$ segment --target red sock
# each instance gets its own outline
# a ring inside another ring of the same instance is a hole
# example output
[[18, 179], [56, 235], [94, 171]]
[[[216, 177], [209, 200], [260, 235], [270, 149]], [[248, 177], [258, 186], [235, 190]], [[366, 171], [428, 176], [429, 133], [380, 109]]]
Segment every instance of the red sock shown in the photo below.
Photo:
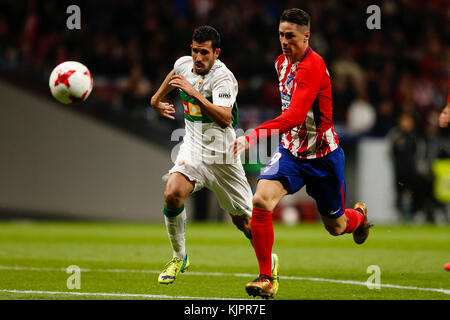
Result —
[[272, 260], [271, 254], [274, 240], [274, 236], [272, 215], [272, 211], [265, 210], [263, 209], [253, 208], [253, 211], [251, 221], [251, 227], [253, 242], [254, 249], [259, 263], [260, 275], [265, 275], [271, 278]]
[[345, 209], [344, 212], [347, 219], [347, 225], [344, 233], [351, 233], [357, 229], [363, 222], [364, 221], [364, 217], [358, 210], [352, 209]]

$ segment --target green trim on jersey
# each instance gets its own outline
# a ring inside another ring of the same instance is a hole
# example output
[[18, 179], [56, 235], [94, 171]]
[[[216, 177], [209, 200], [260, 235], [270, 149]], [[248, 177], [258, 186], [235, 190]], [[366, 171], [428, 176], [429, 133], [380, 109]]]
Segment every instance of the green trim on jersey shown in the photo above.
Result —
[[184, 118], [189, 121], [194, 122], [210, 123], [214, 122], [206, 116], [193, 116], [186, 113], [184, 113]]
[[[185, 93], [180, 89], [179, 92], [180, 96], [183, 101], [191, 103], [195, 105], [197, 105], [198, 101]], [[206, 97], [208, 101], [210, 101], [212, 104], [212, 97]]]
[[[187, 112], [184, 112], [184, 116], [186, 120], [193, 122], [195, 122], [199, 121], [205, 123], [209, 123], [214, 122], [206, 115], [199, 116], [195, 116], [185, 113]], [[181, 99], [185, 102], [190, 103], [197, 106], [197, 100], [191, 97], [185, 93], [181, 90], [179, 90], [179, 92]], [[212, 104], [212, 97], [207, 97], [207, 100], [211, 102]]]
[[[209, 123], [214, 122], [206, 115], [198, 116], [194, 116], [186, 113], [185, 111], [184, 114], [184, 118], [189, 121], [194, 122], [200, 121], [204, 123]], [[237, 102], [233, 104], [231, 124], [233, 128], [237, 125], [239, 118], [239, 112]], [[179, 91], [180, 97], [184, 102], [190, 103], [198, 106], [197, 104], [197, 100], [191, 97], [185, 93], [180, 89]], [[209, 102], [213, 103], [212, 98], [213, 97], [206, 97]]]

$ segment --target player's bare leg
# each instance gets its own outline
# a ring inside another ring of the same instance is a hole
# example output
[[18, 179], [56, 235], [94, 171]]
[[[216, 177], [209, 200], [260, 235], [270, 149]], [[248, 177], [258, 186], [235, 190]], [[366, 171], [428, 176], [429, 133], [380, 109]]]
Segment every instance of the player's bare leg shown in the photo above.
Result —
[[272, 254], [272, 249], [274, 237], [273, 228], [272, 211], [279, 202], [287, 193], [283, 185], [277, 180], [267, 180], [263, 179], [258, 182], [256, 193], [253, 198], [253, 212], [251, 222], [251, 227], [255, 252], [258, 260], [260, 272], [259, 277], [246, 285], [246, 290], [249, 295], [256, 296], [260, 296], [267, 299], [274, 296], [278, 290], [279, 277], [278, 274], [278, 257]]
[[334, 236], [338, 236], [344, 234], [345, 230], [347, 226], [347, 219], [345, 215], [346, 214], [344, 214], [339, 217], [335, 219], [325, 217], [321, 215], [322, 220], [326, 229], [330, 234]]
[[243, 214], [239, 216], [230, 214], [231, 219], [233, 223], [239, 230], [243, 232], [246, 237], [251, 241], [252, 245], [253, 245], [251, 229], [251, 217], [245, 214]]
[[180, 207], [184, 202], [185, 198], [192, 192], [195, 186], [195, 182], [191, 181], [184, 175], [178, 172], [173, 172], [175, 173], [170, 174], [168, 179], [164, 193], [164, 202], [166, 207], [170, 209], [176, 209]]
[[355, 204], [354, 209], [344, 209], [344, 214], [339, 217], [335, 219], [328, 218], [321, 215], [321, 217], [325, 227], [330, 234], [334, 236], [338, 236], [347, 233], [352, 233], [355, 243], [361, 244], [367, 239], [371, 225], [367, 219], [367, 206], [360, 202]]
[[164, 193], [164, 207], [163, 211], [165, 220], [166, 227], [171, 245], [173, 250], [173, 256], [172, 260], [168, 262], [158, 279], [159, 283], [164, 284], [172, 283], [176, 278], [179, 272], [183, 272], [189, 268], [189, 261], [186, 253], [185, 244], [186, 211], [184, 207], [184, 199], [190, 194], [194, 188], [195, 184], [182, 174], [177, 172], [174, 172], [169, 176]]
[[281, 182], [277, 180], [269, 180], [263, 179], [258, 181], [256, 193], [253, 197], [253, 203], [254, 207], [265, 210], [272, 211], [284, 196], [288, 193]]

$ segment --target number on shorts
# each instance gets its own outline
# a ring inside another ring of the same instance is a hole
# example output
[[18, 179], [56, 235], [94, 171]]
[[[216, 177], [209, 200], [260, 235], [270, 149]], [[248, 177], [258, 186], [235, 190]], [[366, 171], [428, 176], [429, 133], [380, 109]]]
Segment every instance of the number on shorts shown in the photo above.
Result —
[[274, 154], [272, 158], [267, 165], [271, 166], [272, 165], [275, 163], [281, 158], [282, 154], [279, 152], [278, 152]]

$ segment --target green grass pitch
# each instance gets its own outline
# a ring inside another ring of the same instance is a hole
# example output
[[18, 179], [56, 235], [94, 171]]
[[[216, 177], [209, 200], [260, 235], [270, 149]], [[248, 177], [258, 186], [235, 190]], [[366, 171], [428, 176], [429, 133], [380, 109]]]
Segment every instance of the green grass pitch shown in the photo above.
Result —
[[[16, 299], [159, 299], [247, 299], [245, 284], [254, 279], [258, 272], [256, 256], [248, 240], [232, 224], [204, 223], [187, 223], [187, 247], [192, 267], [171, 285], [160, 285], [157, 281], [158, 273], [171, 257], [171, 251], [164, 224], [160, 223], [13, 222], [0, 222], [0, 300]], [[274, 250], [280, 257], [280, 288], [276, 299], [287, 300], [394, 300], [399, 299], [450, 300], [450, 271], [444, 270], [444, 264], [450, 261], [450, 226], [375, 226], [365, 244], [357, 246], [350, 235], [331, 237], [320, 224], [305, 224], [292, 227], [274, 224], [275, 236]], [[71, 275], [65, 269], [71, 265], [80, 266], [80, 289], [69, 289], [66, 282]], [[369, 289], [365, 282], [374, 274], [366, 272], [370, 265], [378, 265], [380, 272], [380, 289]]]

